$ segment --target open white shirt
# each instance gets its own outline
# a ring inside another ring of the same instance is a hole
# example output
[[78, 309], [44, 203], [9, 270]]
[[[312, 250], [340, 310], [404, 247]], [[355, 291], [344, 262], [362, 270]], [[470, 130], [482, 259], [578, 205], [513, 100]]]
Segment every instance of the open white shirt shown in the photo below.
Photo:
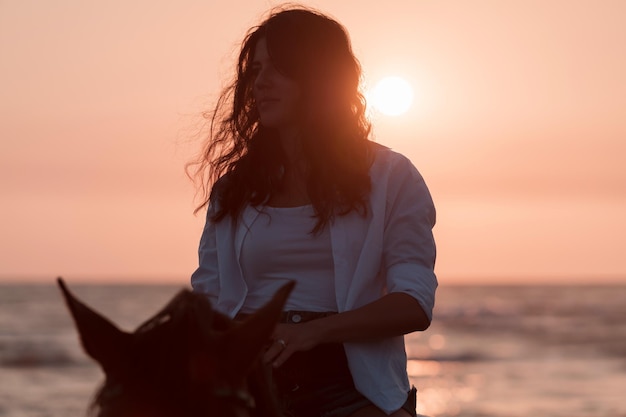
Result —
[[[435, 209], [428, 189], [421, 175], [406, 157], [380, 145], [373, 144], [375, 157], [370, 170], [372, 187], [369, 199], [368, 213], [366, 217], [354, 212], [336, 217], [330, 226], [330, 232], [334, 264], [336, 300], [339, 313], [355, 309], [378, 299], [387, 293], [402, 292], [414, 297], [431, 320], [437, 281], [434, 271], [436, 250], [432, 230], [435, 223]], [[199, 248], [199, 266], [190, 279], [195, 291], [207, 294], [215, 309], [233, 318], [241, 308], [247, 293], [240, 263], [242, 243], [250, 225], [260, 213], [254, 207], [246, 207], [236, 225], [228, 217], [216, 224], [207, 218]], [[406, 400], [410, 388], [406, 367], [407, 359], [402, 336], [364, 343], [344, 343], [349, 365], [357, 390], [388, 414], [398, 410]], [[210, 203], [207, 215], [211, 216], [215, 211], [215, 206]]]

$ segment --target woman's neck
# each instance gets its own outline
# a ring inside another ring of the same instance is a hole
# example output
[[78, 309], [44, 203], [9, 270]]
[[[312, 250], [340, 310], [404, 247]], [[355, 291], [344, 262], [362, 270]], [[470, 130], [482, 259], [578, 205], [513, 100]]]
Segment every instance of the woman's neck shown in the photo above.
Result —
[[299, 129], [294, 129], [287, 132], [281, 131], [280, 138], [281, 144], [286, 157], [286, 164], [282, 179], [282, 184], [279, 190], [275, 190], [269, 200], [268, 205], [276, 207], [291, 207], [309, 204], [310, 200], [306, 188], [306, 164], [303, 155]]
[[301, 155], [302, 149], [300, 138], [300, 129], [293, 127], [281, 129], [279, 133], [280, 141], [284, 152], [290, 165], [297, 164], [297, 161], [302, 159]]

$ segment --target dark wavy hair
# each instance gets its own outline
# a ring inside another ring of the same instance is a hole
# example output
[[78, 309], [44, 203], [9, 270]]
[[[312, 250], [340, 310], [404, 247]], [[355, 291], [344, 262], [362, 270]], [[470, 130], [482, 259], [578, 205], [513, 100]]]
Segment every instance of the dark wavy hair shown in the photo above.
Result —
[[367, 214], [367, 199], [371, 186], [369, 174], [370, 158], [370, 124], [365, 115], [365, 97], [360, 93], [361, 67], [353, 53], [347, 31], [336, 21], [317, 11], [299, 6], [273, 10], [266, 20], [249, 31], [242, 44], [237, 64], [235, 80], [222, 93], [213, 112], [207, 117], [210, 121], [209, 137], [199, 157], [187, 166], [187, 173], [197, 181], [202, 199], [195, 212], [207, 206], [215, 197], [219, 204], [211, 219], [217, 223], [229, 215], [235, 222], [246, 205], [258, 206], [267, 202], [274, 193], [280, 191], [284, 173], [289, 167], [276, 130], [261, 125], [253, 94], [255, 73], [251, 66], [256, 43], [262, 38], [266, 39], [270, 59], [278, 71], [297, 82], [302, 92], [302, 132], [299, 138], [306, 165], [306, 190], [315, 211], [317, 222], [312, 232], [318, 232], [337, 215], [344, 215], [354, 210], [362, 214]]

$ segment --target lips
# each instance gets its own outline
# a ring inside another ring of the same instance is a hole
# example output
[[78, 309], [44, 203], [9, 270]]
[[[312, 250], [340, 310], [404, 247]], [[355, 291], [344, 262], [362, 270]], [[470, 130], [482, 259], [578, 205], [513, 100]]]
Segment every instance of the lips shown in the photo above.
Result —
[[275, 98], [266, 97], [259, 100], [257, 100], [257, 107], [259, 111], [264, 112], [271, 110], [275, 104], [279, 102], [279, 99]]
[[277, 98], [269, 97], [265, 97], [256, 100], [258, 105], [263, 105], [265, 104], [278, 102], [280, 100]]

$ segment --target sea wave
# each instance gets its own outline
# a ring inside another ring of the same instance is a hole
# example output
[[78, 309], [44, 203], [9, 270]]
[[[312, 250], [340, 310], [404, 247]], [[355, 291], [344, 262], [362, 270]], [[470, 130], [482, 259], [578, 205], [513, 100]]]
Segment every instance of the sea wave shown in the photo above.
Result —
[[71, 352], [64, 347], [50, 343], [46, 343], [24, 340], [0, 344], [0, 367], [25, 368], [50, 367], [62, 367], [83, 366], [89, 363], [88, 358], [78, 358]]
[[460, 352], [433, 352], [423, 356], [409, 356], [408, 360], [424, 361], [447, 362], [458, 362], [467, 363], [474, 362], [491, 361], [497, 359], [493, 356], [489, 355], [484, 352], [474, 351], [464, 351]]

